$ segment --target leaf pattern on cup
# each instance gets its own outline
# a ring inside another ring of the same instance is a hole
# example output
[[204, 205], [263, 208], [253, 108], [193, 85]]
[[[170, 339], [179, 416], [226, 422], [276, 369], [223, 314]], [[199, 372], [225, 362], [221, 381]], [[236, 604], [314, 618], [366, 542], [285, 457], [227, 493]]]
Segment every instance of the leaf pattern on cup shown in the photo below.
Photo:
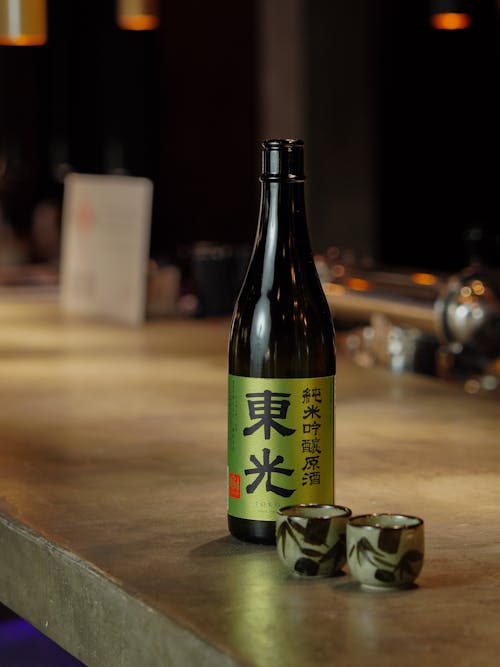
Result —
[[419, 566], [423, 559], [423, 554], [417, 550], [409, 550], [403, 554], [397, 566], [397, 569], [400, 573], [402, 577], [405, 573], [411, 577], [415, 576], [415, 569], [418, 573]]
[[308, 519], [305, 525], [302, 522], [290, 516], [287, 520], [293, 529], [302, 535], [304, 541], [310, 544], [321, 545], [326, 544], [326, 539], [329, 528], [328, 522], [316, 520], [315, 518]]
[[332, 560], [332, 571], [336, 572], [340, 570], [345, 563], [346, 557], [346, 537], [344, 534], [340, 534], [338, 540], [333, 547], [326, 552], [322, 557], [319, 563], [323, 563]]
[[374, 575], [376, 579], [385, 583], [390, 583], [394, 582], [395, 578], [395, 576], [393, 572], [387, 570], [381, 569], [377, 569]]
[[281, 547], [283, 555], [287, 554], [286, 553], [286, 547], [287, 537], [290, 537], [296, 544], [300, 550], [301, 546], [295, 535], [294, 531], [289, 522], [289, 519], [280, 524], [277, 535], [277, 545], [279, 546], [281, 541]]
[[306, 530], [304, 536], [305, 541], [311, 544], [320, 545], [326, 545], [326, 540], [328, 533], [330, 527], [328, 522], [324, 521], [318, 521], [314, 519], [309, 519], [306, 526]]
[[[378, 580], [385, 583], [401, 583], [413, 579], [418, 574], [423, 559], [423, 555], [420, 551], [412, 549], [403, 553], [398, 562], [394, 565], [391, 561], [384, 557], [384, 552], [377, 550], [367, 538], [363, 537], [356, 542], [351, 548], [349, 555], [350, 559], [355, 552], [357, 563], [361, 567], [365, 561], [375, 568], [374, 577]], [[397, 551], [385, 551], [385, 553], [396, 553]], [[394, 544], [389, 545], [392, 549]], [[377, 544], [380, 545], [380, 538]]]
[[401, 535], [401, 531], [389, 528], [387, 529], [381, 529], [378, 539], [378, 548], [381, 550], [391, 554], [397, 553], [399, 548]]
[[308, 576], [312, 576], [316, 575], [319, 569], [319, 563], [315, 561], [308, 558], [299, 558], [295, 564], [295, 569], [298, 573], [302, 574], [306, 574]]
[[[320, 569], [325, 570], [325, 564], [330, 566], [326, 569], [332, 573], [339, 571], [346, 561], [346, 534], [339, 534], [337, 542], [327, 551], [313, 548], [305, 545], [320, 546], [325, 545], [330, 523], [313, 519], [308, 519], [305, 525], [291, 516], [279, 525], [277, 532], [277, 544], [285, 557], [288, 538], [292, 540], [304, 556], [297, 559], [294, 568], [296, 572], [310, 576], [316, 575]], [[297, 534], [301, 536], [304, 544], [299, 541]]]

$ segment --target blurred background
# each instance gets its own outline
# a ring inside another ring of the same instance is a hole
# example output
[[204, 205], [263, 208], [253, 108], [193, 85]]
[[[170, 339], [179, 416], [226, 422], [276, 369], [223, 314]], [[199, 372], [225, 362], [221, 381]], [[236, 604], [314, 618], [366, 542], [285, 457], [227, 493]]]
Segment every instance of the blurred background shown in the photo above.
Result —
[[[47, 42], [36, 46], [0, 46], [0, 264], [57, 262], [63, 180], [68, 171], [146, 176], [155, 183], [155, 195], [150, 256], [160, 262], [184, 263], [194, 252], [205, 257], [216, 243], [245, 258], [255, 232], [258, 209], [259, 142], [266, 137], [299, 136], [306, 141], [309, 222], [315, 253], [324, 253], [331, 245], [388, 266], [450, 271], [462, 269], [470, 259], [470, 229], [480, 230], [482, 250], [490, 263], [499, 263], [499, 199], [497, 191], [498, 10], [494, 0], [451, 1], [383, 0], [370, 4], [361, 0], [211, 0], [166, 1], [157, 3], [158, 22], [149, 30], [122, 29], [116, 0], [47, 0]], [[435, 14], [466, 12], [467, 21], [438, 25]]]
[[[381, 360], [396, 371], [414, 369], [437, 373], [445, 377], [451, 366], [465, 377], [469, 393], [498, 389], [500, 374], [500, 282], [473, 271], [449, 290], [441, 308], [451, 315], [445, 322], [445, 349], [436, 341], [434, 317], [438, 286], [469, 265], [500, 268], [498, 165], [499, 9], [495, 0], [221, 0], [46, 0], [0, 0], [0, 285], [58, 285], [64, 179], [70, 172], [145, 176], [154, 182], [150, 286], [157, 277], [156, 313], [164, 313], [159, 273], [164, 267], [176, 268], [184, 312], [196, 315], [229, 314], [241, 282], [255, 234], [259, 204], [260, 141], [272, 137], [299, 137], [305, 139], [308, 216], [313, 247], [324, 282], [339, 282], [353, 291], [414, 296], [419, 305], [380, 299], [378, 318], [360, 301], [341, 302], [344, 291], [327, 292], [338, 306], [336, 325], [366, 324], [344, 340], [357, 362], [366, 366]], [[3, 665], [76, 664], [6, 610], [0, 609]], [[21, 4], [46, 24], [46, 31], [15, 38], [7, 33], [6, 10]], [[37, 662], [19, 652], [27, 637], [36, 644]], [[176, 276], [168, 275], [164, 287], [177, 289]], [[402, 329], [393, 325], [402, 321], [418, 328]], [[141, 4], [147, 16], [133, 18]], [[384, 319], [390, 309], [394, 321]]]

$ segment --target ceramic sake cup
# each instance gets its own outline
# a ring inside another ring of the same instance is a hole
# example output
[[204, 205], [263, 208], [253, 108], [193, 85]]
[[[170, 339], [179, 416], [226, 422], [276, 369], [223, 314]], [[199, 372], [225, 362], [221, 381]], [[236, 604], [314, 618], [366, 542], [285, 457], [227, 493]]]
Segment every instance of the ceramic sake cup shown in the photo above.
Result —
[[346, 523], [352, 513], [350, 509], [342, 506], [323, 504], [300, 504], [282, 508], [277, 512], [276, 521], [276, 543], [279, 556], [282, 562], [294, 575], [306, 577], [323, 577], [330, 576], [340, 571], [346, 562]]
[[361, 515], [350, 518], [347, 527], [347, 558], [351, 574], [365, 587], [375, 589], [402, 588], [411, 586], [421, 571], [424, 558], [424, 521], [420, 518], [407, 515], [383, 513]]

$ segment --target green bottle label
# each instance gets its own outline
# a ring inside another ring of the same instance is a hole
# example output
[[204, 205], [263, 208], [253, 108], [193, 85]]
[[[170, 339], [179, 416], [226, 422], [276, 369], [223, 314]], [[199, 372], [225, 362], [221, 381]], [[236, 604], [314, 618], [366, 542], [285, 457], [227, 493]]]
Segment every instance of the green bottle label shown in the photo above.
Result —
[[292, 379], [263, 379], [229, 375], [228, 448], [228, 512], [231, 516], [253, 520], [274, 521], [277, 509], [288, 505], [302, 503], [334, 503], [334, 376]]

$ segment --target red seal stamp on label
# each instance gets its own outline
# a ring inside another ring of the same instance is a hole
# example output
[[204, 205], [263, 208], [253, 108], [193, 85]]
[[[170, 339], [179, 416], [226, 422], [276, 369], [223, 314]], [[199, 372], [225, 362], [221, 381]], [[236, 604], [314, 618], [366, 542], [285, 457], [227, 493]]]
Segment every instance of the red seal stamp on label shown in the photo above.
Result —
[[229, 496], [232, 498], [240, 498], [240, 475], [233, 473], [229, 473]]

